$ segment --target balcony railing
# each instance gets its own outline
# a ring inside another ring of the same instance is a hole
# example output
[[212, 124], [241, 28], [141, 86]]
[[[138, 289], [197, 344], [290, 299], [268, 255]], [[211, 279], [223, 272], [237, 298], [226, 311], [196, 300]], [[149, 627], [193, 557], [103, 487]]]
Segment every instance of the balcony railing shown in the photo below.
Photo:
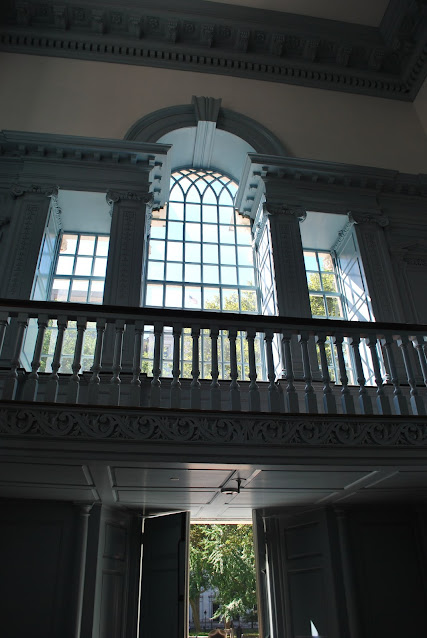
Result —
[[45, 302], [21, 302], [5, 300], [0, 303], [0, 393], [4, 400], [11, 400], [154, 408], [292, 413], [424, 415], [427, 378], [426, 340], [427, 326], [400, 324], [366, 323], [182, 311], [142, 309]]

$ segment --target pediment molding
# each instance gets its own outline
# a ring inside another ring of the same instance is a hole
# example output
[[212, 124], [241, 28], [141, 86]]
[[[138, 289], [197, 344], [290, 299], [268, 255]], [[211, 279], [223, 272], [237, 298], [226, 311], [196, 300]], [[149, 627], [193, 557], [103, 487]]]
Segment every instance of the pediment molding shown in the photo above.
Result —
[[44, 0], [11, 0], [0, 16], [0, 50], [7, 51], [199, 71], [323, 88], [410, 101], [414, 99], [427, 73], [427, 16], [423, 2], [407, 3], [391, 0], [379, 28], [224, 4], [206, 3], [201, 8], [199, 0], [147, 1], [137, 3], [132, 1], [65, 0], [60, 3]]

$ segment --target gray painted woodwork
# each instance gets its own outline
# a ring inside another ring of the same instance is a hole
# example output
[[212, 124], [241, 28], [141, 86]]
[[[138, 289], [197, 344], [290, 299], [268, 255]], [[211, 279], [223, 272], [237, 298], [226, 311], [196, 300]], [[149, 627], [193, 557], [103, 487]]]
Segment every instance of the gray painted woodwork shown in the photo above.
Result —
[[427, 37], [426, 18], [422, 3], [391, 0], [379, 28], [213, 2], [201, 4], [194, 0], [176, 0], [172, 5], [166, 1], [146, 0], [137, 6], [131, 0], [118, 4], [116, 0], [109, 0], [101, 5], [94, 0], [88, 1], [82, 5], [70, 0], [54, 6], [44, 4], [38, 0], [12, 0], [0, 16], [0, 48], [5, 51], [153, 66], [213, 73], [345, 91], [404, 100], [414, 100], [426, 74], [425, 46]]

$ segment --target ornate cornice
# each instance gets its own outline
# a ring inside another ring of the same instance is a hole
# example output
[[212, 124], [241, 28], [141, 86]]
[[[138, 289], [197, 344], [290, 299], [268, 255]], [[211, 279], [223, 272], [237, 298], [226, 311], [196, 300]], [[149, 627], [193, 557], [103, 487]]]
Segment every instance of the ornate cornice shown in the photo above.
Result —
[[299, 206], [290, 206], [286, 204], [278, 202], [267, 200], [263, 205], [265, 215], [276, 216], [290, 216], [298, 219], [299, 223], [305, 221], [307, 214], [306, 210]]
[[106, 197], [107, 203], [111, 206], [121, 201], [136, 201], [141, 202], [147, 204], [152, 204], [154, 197], [152, 192], [144, 191], [118, 191], [107, 191]]
[[147, 410], [142, 411], [123, 408], [114, 409], [103, 406], [102, 412], [97, 407], [62, 405], [27, 405], [1, 401], [0, 406], [0, 436], [42, 439], [117, 441], [121, 440], [160, 443], [245, 445], [253, 448], [274, 447], [282, 448], [311, 447], [347, 448], [351, 447], [374, 448], [410, 448], [427, 446], [427, 423], [425, 419], [406, 417], [356, 417], [342, 416], [286, 415], [278, 416], [228, 413], [214, 414], [200, 414], [183, 411], [178, 412]]
[[66, 0], [57, 3], [53, 0], [10, 0], [3, 8], [0, 22], [0, 50], [116, 62], [201, 71], [373, 95], [405, 100], [413, 100], [426, 75], [427, 63], [427, 19], [424, 1], [408, 2], [391, 1], [379, 28], [263, 10], [211, 2], [202, 4], [197, 0], [143, 0], [137, 3], [131, 0], [120, 3], [115, 0]]
[[36, 194], [52, 198], [58, 196], [58, 188], [57, 186], [29, 184], [13, 184], [10, 190], [11, 197], [15, 199], [25, 194]]
[[355, 224], [359, 225], [362, 224], [376, 224], [381, 227], [385, 227], [389, 225], [389, 220], [387, 216], [381, 213], [377, 214], [368, 212], [355, 212], [351, 211], [353, 212], [348, 213], [349, 220]]

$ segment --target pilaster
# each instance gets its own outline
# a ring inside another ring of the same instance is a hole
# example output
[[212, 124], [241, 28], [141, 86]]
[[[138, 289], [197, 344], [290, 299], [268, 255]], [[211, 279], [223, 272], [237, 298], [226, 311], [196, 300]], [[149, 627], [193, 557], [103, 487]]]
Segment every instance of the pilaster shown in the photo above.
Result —
[[112, 208], [111, 236], [105, 285], [104, 300], [105, 304], [136, 307], [141, 305], [142, 276], [144, 257], [146, 230], [147, 204], [152, 203], [152, 194], [148, 190], [148, 184], [146, 190], [136, 192], [120, 191], [108, 191], [107, 200]]
[[3, 263], [4, 268], [2, 280], [0, 284], [1, 295], [6, 298], [23, 299], [30, 298], [42, 240], [45, 228], [52, 196], [57, 192], [57, 188], [49, 186], [30, 186], [14, 185], [11, 190], [11, 194], [14, 199], [8, 235], [8, 245], [6, 249], [7, 254]]
[[398, 292], [397, 284], [394, 277], [393, 270], [385, 234], [385, 229], [389, 223], [388, 217], [380, 212], [364, 212], [350, 211], [349, 216], [350, 220], [354, 222], [358, 243], [374, 314], [376, 321], [393, 322], [404, 322], [402, 307]]

